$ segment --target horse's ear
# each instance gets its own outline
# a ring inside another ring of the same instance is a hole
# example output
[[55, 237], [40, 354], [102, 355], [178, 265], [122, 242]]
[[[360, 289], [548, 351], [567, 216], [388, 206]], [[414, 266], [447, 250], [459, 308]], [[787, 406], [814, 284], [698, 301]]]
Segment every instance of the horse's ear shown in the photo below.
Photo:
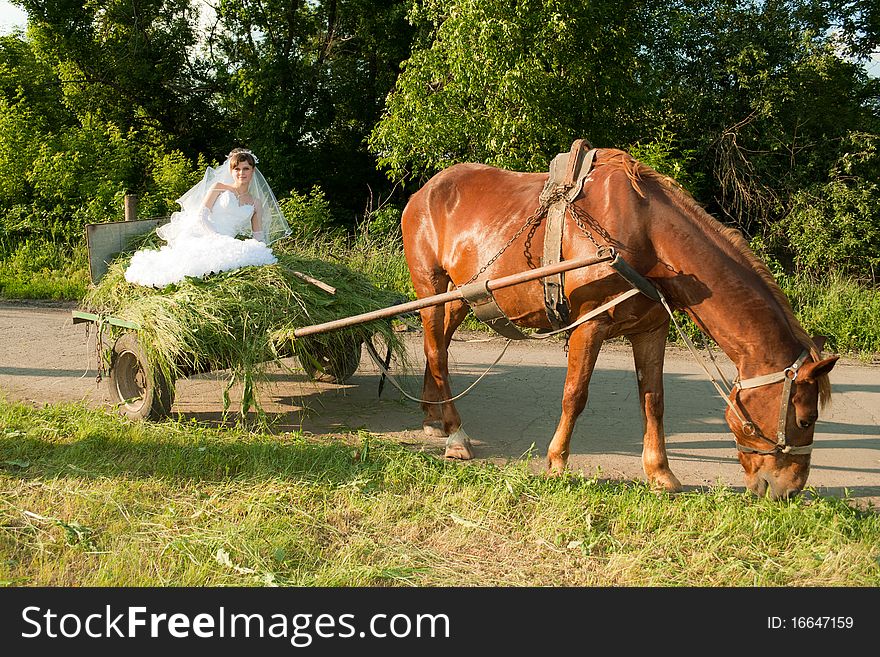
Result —
[[827, 336], [811, 336], [811, 338], [816, 347], [817, 351], [821, 354], [822, 351], [827, 340]]
[[839, 358], [839, 354], [816, 362], [808, 362], [803, 364], [798, 371], [798, 377], [808, 381], [816, 380], [820, 376], [828, 374], [833, 368]]

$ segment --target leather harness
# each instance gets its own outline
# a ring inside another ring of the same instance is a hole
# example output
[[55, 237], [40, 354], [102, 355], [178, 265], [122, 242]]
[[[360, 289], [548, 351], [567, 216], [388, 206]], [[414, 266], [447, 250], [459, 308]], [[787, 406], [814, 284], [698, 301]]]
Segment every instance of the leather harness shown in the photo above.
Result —
[[[568, 153], [560, 153], [551, 161], [548, 180], [539, 198], [542, 204], [549, 204], [546, 220], [542, 265], [555, 264], [561, 260], [562, 242], [564, 232], [565, 218], [568, 207], [581, 193], [584, 182], [591, 170], [595, 159], [596, 151], [586, 139], [576, 139]], [[560, 329], [570, 321], [570, 306], [564, 292], [564, 273], [542, 278], [546, 313], [553, 329]]]

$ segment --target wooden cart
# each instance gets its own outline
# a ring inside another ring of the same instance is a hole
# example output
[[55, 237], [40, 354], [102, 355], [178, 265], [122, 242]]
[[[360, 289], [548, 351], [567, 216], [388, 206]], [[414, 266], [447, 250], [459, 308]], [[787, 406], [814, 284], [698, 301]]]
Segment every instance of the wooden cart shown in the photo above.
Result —
[[[112, 403], [128, 418], [158, 420], [170, 414], [174, 398], [175, 382], [161, 372], [152, 370], [139, 334], [140, 325], [112, 316], [101, 315], [81, 310], [73, 310], [72, 315], [73, 324], [92, 323], [98, 328], [98, 340], [102, 339], [104, 327], [109, 325], [123, 330], [109, 347], [106, 378]], [[96, 283], [106, 274], [109, 263], [136, 237], [154, 230], [163, 219], [137, 220], [86, 225], [86, 234], [91, 282]], [[345, 343], [345, 349], [330, 352], [317, 343], [311, 351], [311, 359], [300, 359], [300, 363], [306, 373], [312, 380], [330, 383], [344, 383], [355, 373], [360, 363], [362, 343], [353, 339]], [[292, 349], [282, 350], [282, 356], [294, 356]], [[183, 370], [183, 374], [187, 376], [203, 372]]]

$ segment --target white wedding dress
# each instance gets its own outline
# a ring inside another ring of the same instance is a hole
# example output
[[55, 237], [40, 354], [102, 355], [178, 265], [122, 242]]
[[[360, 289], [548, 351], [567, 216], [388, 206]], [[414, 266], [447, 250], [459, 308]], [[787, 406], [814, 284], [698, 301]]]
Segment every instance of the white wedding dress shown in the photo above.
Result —
[[135, 284], [160, 288], [172, 283], [180, 282], [186, 277], [201, 277], [207, 274], [231, 270], [247, 266], [273, 264], [278, 262], [269, 246], [253, 238], [237, 239], [236, 235], [250, 235], [254, 206], [250, 204], [239, 205], [236, 195], [232, 191], [225, 190], [219, 194], [210, 212], [203, 208], [201, 213], [175, 213], [171, 222], [158, 228], [157, 234], [169, 243], [158, 250], [142, 249], [135, 253], [125, 273], [125, 280]]

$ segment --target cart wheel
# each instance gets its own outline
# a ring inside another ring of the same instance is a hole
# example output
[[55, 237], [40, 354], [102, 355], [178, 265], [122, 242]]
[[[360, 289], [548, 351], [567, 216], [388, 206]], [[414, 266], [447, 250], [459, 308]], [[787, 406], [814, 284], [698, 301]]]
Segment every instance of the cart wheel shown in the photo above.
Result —
[[360, 363], [362, 343], [353, 339], [344, 341], [342, 348], [333, 348], [319, 344], [309, 345], [308, 354], [299, 358], [301, 364], [306, 373], [312, 380], [320, 382], [341, 384], [348, 380], [356, 371]]
[[160, 371], [152, 372], [143, 349], [134, 333], [125, 333], [114, 343], [111, 359], [109, 378], [108, 377], [111, 398], [125, 416], [132, 419], [141, 419], [158, 420], [170, 414], [174, 396], [173, 381], [169, 381]]

